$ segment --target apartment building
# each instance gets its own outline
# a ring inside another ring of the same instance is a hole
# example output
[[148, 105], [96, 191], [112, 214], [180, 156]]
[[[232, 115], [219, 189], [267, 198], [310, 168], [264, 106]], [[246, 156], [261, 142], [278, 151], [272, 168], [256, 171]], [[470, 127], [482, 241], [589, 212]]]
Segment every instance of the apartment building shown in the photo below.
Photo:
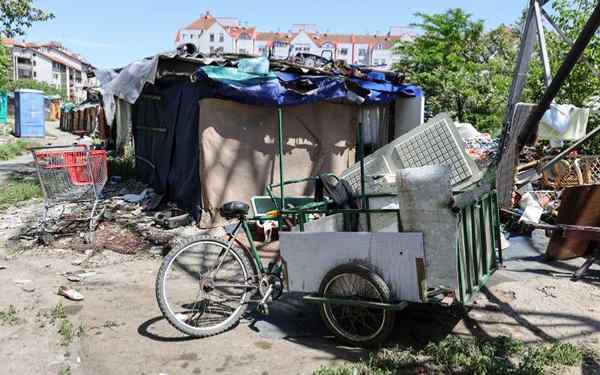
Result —
[[343, 60], [350, 64], [354, 64], [380, 67], [389, 69], [396, 60], [392, 50], [396, 42], [403, 41], [412, 41], [416, 36], [414, 29], [403, 27], [391, 27], [388, 33], [382, 35], [346, 34], [339, 34], [321, 33], [314, 24], [296, 24], [287, 32], [258, 32], [256, 28], [241, 24], [239, 19], [216, 17], [207, 12], [198, 19], [177, 32], [175, 40], [176, 46], [187, 43], [194, 44], [200, 53], [236, 53], [252, 55], [266, 55], [270, 52], [274, 58], [284, 58], [297, 53], [306, 52], [338, 60]]
[[10, 48], [12, 60], [12, 80], [28, 79], [45, 82], [58, 88], [64, 88], [67, 96], [72, 101], [78, 103], [84, 101], [87, 96], [85, 88], [95, 86], [95, 78], [88, 78], [88, 73], [95, 68], [80, 56], [68, 50], [56, 42], [42, 44], [21, 42], [5, 39], [1, 43]]

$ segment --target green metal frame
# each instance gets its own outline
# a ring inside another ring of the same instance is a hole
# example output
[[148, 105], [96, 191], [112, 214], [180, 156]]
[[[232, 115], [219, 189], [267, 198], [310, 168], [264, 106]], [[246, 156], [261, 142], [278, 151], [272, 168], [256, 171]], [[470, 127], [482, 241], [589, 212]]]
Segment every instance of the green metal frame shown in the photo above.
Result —
[[458, 265], [458, 298], [461, 303], [466, 305], [470, 303], [473, 297], [486, 283], [498, 266], [497, 257], [497, 252], [500, 248], [500, 228], [496, 192], [492, 191], [483, 195], [470, 205], [462, 209], [459, 214], [459, 232], [456, 247]]
[[[492, 191], [480, 196], [469, 205], [460, 209], [459, 218], [458, 238], [456, 246], [458, 271], [457, 276], [459, 286], [457, 300], [463, 304], [469, 304], [472, 298], [485, 284], [497, 267], [497, 258], [496, 252], [500, 250], [499, 241], [500, 231], [496, 192]], [[360, 180], [361, 189], [360, 196], [364, 209], [329, 209], [327, 202], [314, 202], [319, 204], [285, 209], [285, 185], [317, 180], [315, 177], [285, 181], [284, 176], [283, 112], [281, 108], [277, 108], [277, 148], [279, 156], [279, 183], [267, 186], [267, 193], [273, 200], [279, 211], [277, 218], [281, 229], [284, 216], [296, 218], [300, 231], [304, 231], [304, 225], [307, 221], [310, 214], [320, 214], [329, 215], [338, 213], [351, 214], [365, 214], [367, 218], [367, 229], [371, 232], [371, 225], [370, 214], [381, 213], [396, 213], [398, 222], [398, 231], [403, 231], [399, 209], [369, 209], [369, 197], [390, 196], [390, 194], [366, 194], [363, 131], [363, 123], [358, 123], [357, 136], [358, 145], [357, 149], [360, 166]], [[251, 220], [265, 221], [270, 219], [263, 217], [255, 217], [247, 219], [242, 219], [242, 228], [250, 244], [250, 251], [260, 272], [264, 274], [265, 270], [254, 243], [254, 239], [246, 221]], [[306, 296], [307, 302], [337, 304], [364, 305], [366, 301], [357, 301], [334, 299], [317, 296]], [[406, 307], [405, 301], [398, 304], [378, 304], [377, 307], [397, 310]], [[279, 188], [280, 208], [273, 192], [274, 188]]]

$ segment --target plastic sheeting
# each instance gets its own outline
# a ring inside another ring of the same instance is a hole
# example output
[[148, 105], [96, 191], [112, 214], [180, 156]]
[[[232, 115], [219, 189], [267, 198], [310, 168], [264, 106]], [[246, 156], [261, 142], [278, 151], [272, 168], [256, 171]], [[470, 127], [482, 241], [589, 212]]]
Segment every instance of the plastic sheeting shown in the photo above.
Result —
[[201, 195], [199, 175], [198, 130], [198, 102], [201, 98], [201, 94], [193, 84], [186, 80], [158, 82], [145, 90], [133, 107], [132, 120], [136, 159], [136, 173], [141, 180], [154, 188], [157, 193], [166, 195], [167, 199], [175, 203], [181, 208], [199, 217], [201, 206]]
[[225, 99], [247, 104], [276, 107], [282, 107], [312, 103], [321, 101], [340, 102], [354, 104], [389, 104], [399, 97], [409, 97], [422, 96], [422, 91], [415, 85], [399, 85], [388, 82], [376, 82], [336, 76], [311, 76], [280, 72], [276, 72], [276, 78], [272, 73], [268, 75], [258, 75], [239, 72], [236, 68], [218, 67], [209, 66], [200, 68], [194, 75], [193, 79], [200, 84], [205, 83], [215, 88], [215, 98]]
[[115, 97], [122, 99], [131, 104], [135, 103], [145, 87], [146, 83], [154, 83], [158, 66], [159, 56], [135, 62], [127, 66], [117, 75], [110, 71], [101, 71], [97, 76], [101, 86], [100, 91], [102, 95], [106, 119], [108, 124], [112, 124], [116, 110], [116, 106]]

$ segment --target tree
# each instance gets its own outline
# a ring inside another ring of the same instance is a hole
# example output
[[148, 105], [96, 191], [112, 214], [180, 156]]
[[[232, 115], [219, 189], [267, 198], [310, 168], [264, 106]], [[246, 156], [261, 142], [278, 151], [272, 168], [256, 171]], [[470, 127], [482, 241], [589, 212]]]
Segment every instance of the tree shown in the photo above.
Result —
[[413, 25], [423, 29], [423, 34], [417, 37], [414, 42], [402, 42], [398, 44], [395, 51], [399, 59], [394, 68], [404, 71], [410, 80], [424, 88], [428, 108], [432, 113], [449, 112], [461, 122], [471, 122], [481, 130], [499, 132], [502, 112], [510, 86], [511, 71], [518, 44], [518, 36], [509, 28], [503, 26], [485, 33], [483, 21], [471, 19], [471, 15], [460, 9], [451, 9], [444, 13], [429, 15], [421, 13], [416, 14], [422, 21]]
[[42, 22], [54, 18], [54, 14], [41, 10], [33, 5], [33, 0], [0, 0], [0, 38], [3, 37], [11, 38], [15, 36], [23, 35], [26, 29], [32, 26], [33, 22]]
[[6, 91], [9, 78], [9, 73], [11, 66], [10, 50], [7, 47], [0, 45], [0, 92]]
[[66, 89], [52, 85], [42, 81], [38, 81], [27, 79], [21, 79], [14, 81], [9, 81], [7, 85], [7, 91], [15, 91], [21, 89], [31, 89], [43, 91], [47, 95], [52, 96], [56, 95], [60, 96], [64, 99], [67, 99], [66, 93]]

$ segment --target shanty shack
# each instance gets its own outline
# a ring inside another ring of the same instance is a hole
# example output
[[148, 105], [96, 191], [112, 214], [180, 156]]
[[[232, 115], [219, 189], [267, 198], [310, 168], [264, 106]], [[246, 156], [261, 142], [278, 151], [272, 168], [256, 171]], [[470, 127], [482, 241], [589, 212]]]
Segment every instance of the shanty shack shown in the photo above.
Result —
[[[182, 208], [192, 212], [197, 217], [204, 211], [213, 215], [223, 202], [234, 200], [250, 201], [251, 197], [264, 194], [266, 186], [280, 180], [276, 149], [278, 124], [282, 121], [285, 165], [283, 172], [285, 180], [327, 173], [340, 174], [355, 162], [356, 134], [357, 125], [362, 123], [365, 143], [373, 150], [423, 123], [423, 95], [418, 87], [402, 83], [402, 78], [395, 74], [352, 68], [301, 66], [293, 62], [271, 60], [269, 70], [258, 73], [243, 68], [245, 60], [238, 57], [206, 58], [199, 56], [160, 55], [128, 65], [118, 73], [101, 73], [103, 100], [107, 118], [114, 119], [113, 128], [118, 149], [127, 141], [129, 128], [135, 144], [136, 172], [139, 178]], [[290, 194], [311, 195], [312, 184], [302, 183], [285, 190]]]

